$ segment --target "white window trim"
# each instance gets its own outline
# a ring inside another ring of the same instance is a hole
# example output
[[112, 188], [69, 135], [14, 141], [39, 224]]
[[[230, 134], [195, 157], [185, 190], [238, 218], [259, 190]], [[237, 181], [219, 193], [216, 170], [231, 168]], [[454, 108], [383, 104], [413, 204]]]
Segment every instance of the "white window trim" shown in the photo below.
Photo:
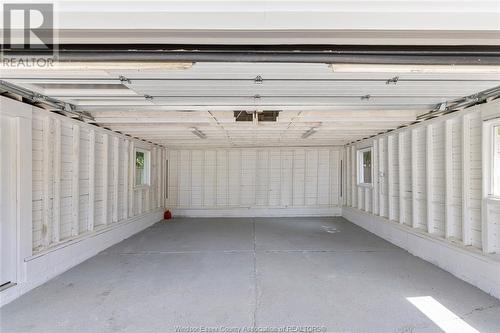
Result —
[[[366, 148], [360, 149], [357, 150], [357, 185], [360, 187], [365, 187], [372, 188], [373, 186], [374, 173], [373, 166], [373, 146], [372, 148], [371, 146]], [[363, 157], [363, 153], [364, 153], [368, 151], [372, 152], [371, 153], [372, 161], [371, 175], [372, 183], [364, 183], [363, 180]]]
[[483, 189], [484, 192], [483, 195], [486, 198], [500, 200], [500, 194], [494, 195], [494, 181], [495, 159], [494, 160], [495, 152], [495, 127], [500, 126], [500, 118], [491, 120], [483, 122], [483, 157], [484, 161], [483, 166], [483, 174], [484, 178], [483, 183], [484, 184]]
[[[133, 159], [134, 162], [133, 167], [133, 175], [134, 187], [135, 189], [148, 188], [151, 186], [150, 178], [151, 174], [151, 153], [149, 150], [138, 148], [134, 148]], [[146, 179], [147, 179], [146, 184], [139, 184], [141, 185], [136, 184], [136, 169], [137, 169], [135, 164], [136, 162], [136, 156], [137, 152], [141, 152], [144, 153], [145, 157], [145, 161]]]

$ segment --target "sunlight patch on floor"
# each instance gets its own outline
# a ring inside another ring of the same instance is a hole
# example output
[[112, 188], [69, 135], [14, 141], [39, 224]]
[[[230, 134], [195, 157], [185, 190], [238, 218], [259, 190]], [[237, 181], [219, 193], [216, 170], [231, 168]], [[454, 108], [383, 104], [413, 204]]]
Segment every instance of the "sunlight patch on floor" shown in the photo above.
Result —
[[424, 296], [420, 297], [407, 297], [407, 300], [410, 302], [445, 332], [450, 333], [458, 332], [467, 333], [478, 333], [480, 332], [468, 324], [463, 320], [432, 297], [430, 296]]

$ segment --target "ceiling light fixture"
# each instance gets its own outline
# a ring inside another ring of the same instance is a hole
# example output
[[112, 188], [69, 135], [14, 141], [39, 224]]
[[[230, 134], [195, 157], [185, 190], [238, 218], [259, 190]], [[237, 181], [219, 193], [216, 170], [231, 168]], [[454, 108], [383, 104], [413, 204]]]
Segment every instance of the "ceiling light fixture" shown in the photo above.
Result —
[[305, 139], [317, 132], [318, 128], [314, 127], [311, 128], [303, 134], [302, 135], [302, 139]]
[[486, 74], [496, 74], [500, 73], [500, 66], [496, 65], [401, 65], [393, 64], [395, 65], [373, 64], [330, 64], [328, 65], [332, 70], [333, 72], [340, 73], [397, 73], [401, 74], [412, 73], [463, 73]]
[[202, 139], [206, 139], [207, 138], [206, 134], [194, 127], [192, 129], [191, 127], [191, 132], [195, 135]]

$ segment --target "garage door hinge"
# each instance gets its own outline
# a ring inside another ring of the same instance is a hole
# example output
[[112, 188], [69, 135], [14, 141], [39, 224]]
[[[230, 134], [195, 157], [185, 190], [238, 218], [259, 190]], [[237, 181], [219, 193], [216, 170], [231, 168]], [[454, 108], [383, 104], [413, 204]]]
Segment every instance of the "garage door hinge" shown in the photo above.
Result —
[[395, 84], [399, 81], [399, 77], [398, 76], [394, 76], [396, 77], [391, 78], [386, 81], [386, 84]]
[[126, 83], [131, 84], [131, 80], [124, 76], [120, 75], [119, 78], [120, 82], [122, 83]]

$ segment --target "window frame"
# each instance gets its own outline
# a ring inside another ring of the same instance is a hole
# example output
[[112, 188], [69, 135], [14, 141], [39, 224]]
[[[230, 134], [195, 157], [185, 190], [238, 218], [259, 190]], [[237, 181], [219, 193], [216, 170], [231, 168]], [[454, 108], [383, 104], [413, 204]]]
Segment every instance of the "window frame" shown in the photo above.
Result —
[[[484, 166], [487, 170], [483, 170], [483, 175], [485, 178], [485, 197], [493, 199], [500, 200], [500, 192], [495, 194], [495, 167], [500, 168], [500, 159], [498, 160], [495, 159], [496, 142], [495, 141], [497, 134], [496, 132], [497, 128], [500, 128], [500, 120], [499, 118], [487, 121], [484, 122], [483, 137], [485, 141], [483, 145], [484, 149], [484, 157], [485, 161]], [[498, 165], [494, 164], [498, 163]]]
[[[133, 167], [134, 173], [133, 171], [134, 177], [133, 179], [134, 183], [134, 188], [145, 188], [150, 187], [151, 183], [150, 184], [151, 177], [150, 179], [151, 173], [151, 153], [149, 150], [141, 148], [134, 148], [134, 152], [133, 159], [134, 163]], [[137, 153], [139, 152], [144, 153], [144, 162], [145, 178], [145, 182], [142, 184], [137, 184], [137, 169], [136, 165]]]
[[[373, 147], [371, 146], [369, 147], [363, 148], [357, 150], [357, 185], [361, 187], [373, 187], [374, 172], [373, 165]], [[364, 180], [363, 156], [365, 152], [370, 152], [371, 156], [371, 178], [372, 182], [370, 183], [365, 183]]]

